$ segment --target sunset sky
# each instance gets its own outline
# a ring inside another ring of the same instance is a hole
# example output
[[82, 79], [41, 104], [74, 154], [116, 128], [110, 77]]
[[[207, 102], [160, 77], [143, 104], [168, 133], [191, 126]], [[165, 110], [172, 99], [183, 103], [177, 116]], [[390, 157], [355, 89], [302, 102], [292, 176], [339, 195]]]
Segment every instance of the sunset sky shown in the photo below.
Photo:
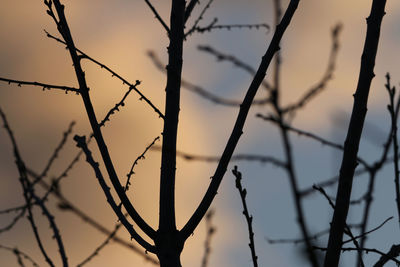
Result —
[[[331, 47], [331, 29], [341, 22], [340, 49], [334, 74], [325, 91], [296, 114], [293, 125], [343, 145], [357, 81], [366, 28], [365, 18], [369, 15], [371, 0], [332, 1], [302, 0], [282, 40], [282, 103], [292, 103], [298, 99], [323, 76]], [[300, 238], [286, 173], [277, 167], [256, 162], [235, 162], [230, 164], [213, 205], [215, 212], [213, 223], [217, 230], [213, 238], [209, 266], [252, 266], [247, 229], [231, 169], [237, 164], [243, 175], [243, 185], [247, 188], [249, 209], [254, 218], [256, 248], [260, 266], [306, 266], [300, 255], [301, 246], [292, 244], [270, 245], [265, 239]], [[166, 76], [156, 68], [147, 53], [152, 50], [166, 65], [168, 37], [144, 1], [134, 0], [71, 0], [64, 1], [66, 14], [76, 46], [97, 60], [105, 64], [131, 82], [141, 81], [139, 88], [163, 113]], [[213, 2], [200, 24], [205, 27], [216, 17], [219, 24], [243, 24], [268, 23], [272, 29], [234, 29], [192, 34], [184, 44], [184, 79], [225, 98], [240, 100], [244, 95], [252, 79], [250, 75], [197, 49], [197, 45], [209, 45], [227, 54], [233, 54], [256, 69], [272, 37], [274, 28], [272, 1], [217, 0]], [[0, 77], [78, 87], [71, 60], [64, 46], [46, 37], [45, 30], [56, 36], [58, 32], [42, 1], [14, 0], [0, 0]], [[55, 90], [45, 91], [38, 87], [9, 85], [0, 82], [0, 106], [6, 114], [26, 165], [40, 173], [71, 122], [76, 121], [73, 134], [90, 135], [89, 124], [80, 96]], [[400, 2], [388, 1], [382, 29], [363, 140], [359, 154], [371, 163], [379, 157], [389, 127], [388, 98], [384, 86], [386, 73], [390, 71], [393, 84], [398, 86], [400, 79]], [[239, 108], [219, 106], [182, 88], [178, 140], [178, 150], [198, 155], [221, 155], [232, 129]], [[120, 112], [116, 113], [102, 130], [118, 173], [123, 184], [133, 162], [162, 131], [162, 119], [133, 91]], [[91, 168], [83, 158], [61, 183], [61, 190], [72, 202], [112, 230], [116, 219], [101, 190]], [[300, 187], [305, 188], [339, 174], [341, 153], [308, 139], [293, 135], [293, 148]], [[177, 159], [176, 201], [178, 229], [184, 225], [200, 201], [214, 172], [216, 164]], [[393, 168], [391, 164], [380, 173], [369, 229], [373, 228], [391, 216], [396, 217], [383, 228], [369, 237], [367, 246], [387, 251], [393, 243], [399, 244], [399, 232], [394, 196]], [[160, 157], [158, 150], [152, 150], [136, 167], [129, 196], [140, 213], [155, 229], [158, 225], [158, 200]], [[66, 248], [71, 266], [78, 264], [106, 238], [71, 213], [58, 211], [56, 198], [50, 197], [49, 206], [56, 216]], [[268, 114], [270, 107], [254, 106], [251, 111], [235, 153], [269, 155], [283, 160], [282, 143], [276, 127], [255, 117], [256, 113]], [[88, 60], [83, 65], [97, 116], [100, 120], [121, 99], [128, 87]], [[5, 131], [0, 130], [0, 210], [24, 204], [10, 141]], [[32, 256], [41, 266], [45, 266], [27, 219], [23, 217], [10, 232], [0, 233], [0, 244], [18, 248]], [[154, 266], [136, 254], [112, 242], [86, 266]], [[327, 229], [333, 212], [324, 198], [316, 193], [303, 201], [310, 233]], [[182, 258], [182, 266], [200, 266], [204, 248], [206, 225], [202, 222], [186, 243]], [[70, 137], [51, 170], [47, 181], [60, 174], [79, 151]], [[41, 231], [46, 238], [46, 245], [55, 261], [59, 260], [48, 224], [36, 211]], [[165, 22], [169, 20], [170, 1], [152, 0]], [[15, 255], [0, 249], [0, 266], [16, 266]], [[353, 206], [350, 211], [348, 222], [359, 222], [362, 206]], [[367, 180], [360, 178], [354, 185], [354, 198], [361, 196]], [[192, 25], [208, 1], [200, 1], [187, 25]], [[342, 256], [342, 266], [353, 266], [355, 253], [347, 252]], [[0, 228], [9, 225], [15, 213], [0, 216]], [[366, 259], [367, 267], [377, 260], [377, 255], [367, 254]], [[91, 148], [96, 160], [101, 162], [97, 147], [92, 143]], [[120, 228], [118, 235], [129, 241], [126, 230]], [[262, 98], [265, 92], [261, 88], [256, 98]], [[324, 247], [327, 237], [317, 240]], [[331, 188], [328, 193], [334, 196], [336, 188]], [[283, 9], [289, 1], [282, 1]], [[272, 72], [267, 71], [267, 81]]]

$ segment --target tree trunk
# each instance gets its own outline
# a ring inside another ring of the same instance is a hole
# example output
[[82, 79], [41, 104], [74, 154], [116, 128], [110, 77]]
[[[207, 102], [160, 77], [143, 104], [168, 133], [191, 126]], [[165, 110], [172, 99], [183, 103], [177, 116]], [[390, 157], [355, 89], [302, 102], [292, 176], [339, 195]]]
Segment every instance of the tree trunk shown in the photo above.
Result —
[[175, 230], [177, 231], [171, 232], [169, 231], [164, 233], [160, 232], [157, 233], [157, 238], [155, 239], [155, 243], [157, 251], [157, 256], [159, 260], [161, 267], [181, 267], [180, 256], [183, 249], [184, 243], [183, 239], [180, 236], [179, 231]]

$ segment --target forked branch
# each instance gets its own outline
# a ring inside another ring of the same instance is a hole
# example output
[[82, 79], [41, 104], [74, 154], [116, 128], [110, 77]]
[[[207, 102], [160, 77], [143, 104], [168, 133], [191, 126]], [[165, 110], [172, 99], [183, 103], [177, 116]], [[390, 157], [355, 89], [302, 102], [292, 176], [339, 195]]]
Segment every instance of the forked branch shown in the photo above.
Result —
[[287, 9], [280, 23], [277, 27], [271, 42], [265, 54], [262, 58], [260, 65], [250, 85], [242, 104], [233, 129], [228, 141], [206, 193], [198, 207], [181, 231], [182, 238], [186, 240], [194, 230], [202, 219], [217, 193], [219, 186], [226, 171], [230, 160], [242, 133], [245, 122], [250, 108], [258, 89], [263, 81], [270, 63], [274, 55], [279, 49], [279, 43], [295, 12], [299, 3], [299, 0], [291, 0]]

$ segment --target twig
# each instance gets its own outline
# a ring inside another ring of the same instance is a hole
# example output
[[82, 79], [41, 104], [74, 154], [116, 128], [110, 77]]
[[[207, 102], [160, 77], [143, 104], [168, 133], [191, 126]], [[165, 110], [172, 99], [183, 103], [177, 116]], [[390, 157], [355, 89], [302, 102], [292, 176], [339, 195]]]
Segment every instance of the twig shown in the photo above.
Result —
[[121, 210], [121, 205], [117, 205], [110, 191], [110, 189], [107, 185], [99, 168], [99, 163], [95, 162], [92, 156], [92, 152], [88, 148], [84, 136], [79, 136], [75, 135], [74, 139], [76, 142], [78, 147], [82, 149], [86, 156], [86, 159], [93, 169], [100, 185], [103, 190], [108, 202], [115, 213], [118, 217], [121, 222], [125, 227], [128, 231], [133, 239], [134, 239], [148, 251], [154, 253], [155, 253], [155, 247], [142, 238], [128, 221], [124, 215]]
[[[53, 180], [52, 185], [44, 197], [45, 198], [56, 188], [62, 178], [65, 178], [68, 174], [68, 173], [74, 166], [79, 160], [80, 157], [83, 152], [80, 150], [72, 161], [63, 173]], [[110, 120], [111, 115], [113, 115], [117, 110], [118, 112], [120, 107], [125, 105], [124, 102], [129, 94], [132, 90], [133, 87], [130, 87], [128, 91], [127, 91], [119, 102], [113, 107], [112, 107], [103, 119], [99, 124], [99, 128], [105, 126], [106, 122]], [[89, 144], [94, 136], [93, 133], [91, 133], [87, 143]], [[141, 82], [137, 81], [135, 85], [135, 86], [139, 84]], [[62, 141], [59, 146], [60, 147], [63, 142], [64, 141]], [[36, 179], [41, 179], [40, 177]]]
[[[286, 168], [286, 163], [282, 161], [271, 156], [260, 155], [254, 154], [234, 154], [236, 155], [232, 155], [230, 162], [237, 161], [256, 161], [262, 163], [269, 163], [278, 167], [285, 168]], [[190, 161], [215, 162], [219, 162], [221, 158], [220, 156], [214, 156], [198, 155], [177, 150], [177, 156], [180, 157], [185, 160]], [[155, 146], [150, 149], [153, 151], [159, 151], [162, 149], [158, 146]]]
[[63, 134], [62, 140], [60, 142], [58, 146], [57, 146], [49, 160], [44, 169], [40, 175], [40, 179], [46, 177], [48, 172], [55, 160], [58, 156], [59, 152], [61, 151], [69, 137], [72, 132], [75, 123], [73, 120], [68, 127], [68, 128]]
[[349, 239], [345, 241], [343, 241], [343, 245], [344, 244], [354, 241], [356, 239], [362, 238], [363, 237], [379, 229], [385, 225], [383, 224], [385, 224], [392, 219], [393, 219], [393, 215], [392, 217], [390, 217], [383, 221], [381, 224], [374, 228], [361, 234], [361, 235], [356, 236], [353, 238]]
[[242, 188], [241, 182], [242, 176], [241, 172], [239, 172], [237, 167], [236, 165], [232, 171], [232, 172], [236, 178], [235, 182], [236, 186], [236, 187], [239, 191], [243, 207], [243, 215], [245, 216], [247, 223], [250, 243], [249, 244], [250, 249], [252, 258], [253, 266], [255, 267], [259, 266], [257, 261], [258, 257], [256, 256], [254, 238], [254, 234], [252, 226], [253, 217], [249, 214], [246, 201], [246, 197], [247, 193], [246, 189]]
[[[60, 254], [62, 262], [64, 267], [67, 267], [68, 265], [67, 257], [64, 248], [63, 242], [57, 226], [54, 220], [54, 216], [50, 212], [45, 205], [43, 200], [36, 196], [34, 192], [33, 184], [29, 181], [25, 164], [22, 159], [19, 152], [16, 141], [10, 127], [9, 126], [6, 118], [4, 114], [0, 108], [0, 115], [4, 123], [4, 127], [10, 137], [13, 148], [17, 166], [20, 176], [20, 180], [23, 190], [24, 197], [26, 202], [26, 206], [28, 211], [28, 219], [30, 222], [36, 239], [40, 249], [43, 255], [50, 266], [54, 266], [52, 261], [47, 254], [42, 243], [33, 215], [31, 205], [32, 205], [31, 200], [34, 199], [36, 203], [42, 210], [43, 214], [48, 220], [51, 228], [53, 232], [53, 236], [57, 242], [58, 250]], [[64, 135], [65, 139], [69, 134], [68, 132]], [[61, 147], [62, 147], [64, 142], [64, 138]], [[57, 148], [55, 154], [57, 156]]]
[[[196, 48], [200, 51], [208, 53], [216, 57], [217, 61], [227, 61], [231, 63], [236, 67], [245, 71], [251, 75], [254, 76], [256, 72], [256, 71], [253, 67], [239, 59], [236, 56], [232, 55], [225, 54], [208, 45], [200, 45]], [[272, 90], [272, 86], [265, 80], [262, 81], [262, 86], [269, 90]]]
[[35, 237], [37, 243], [42, 254], [46, 261], [51, 267], [55, 266], [53, 262], [49, 257], [44, 247], [37, 228], [33, 215], [32, 210], [31, 195], [28, 189], [30, 186], [28, 181], [27, 176], [25, 165], [20, 156], [16, 141], [14, 137], [13, 133], [7, 121], [6, 117], [1, 108], [0, 109], [0, 117], [2, 118], [6, 132], [7, 132], [11, 141], [14, 153], [15, 161], [17, 166], [20, 177], [19, 181], [20, 181], [23, 190], [23, 194], [25, 199], [28, 213], [28, 221], [29, 221]]
[[21, 211], [20, 209], [20, 213], [15, 216], [10, 223], [2, 228], [0, 228], [0, 234], [8, 231], [12, 229], [21, 218], [25, 215], [26, 209], [26, 205], [21, 206], [23, 207]]
[[392, 127], [391, 132], [391, 140], [393, 140], [393, 145], [394, 155], [393, 159], [394, 167], [394, 173], [395, 178], [394, 180], [395, 184], [396, 206], [397, 204], [398, 217], [399, 225], [400, 223], [400, 190], [399, 165], [398, 160], [399, 162], [398, 153], [399, 149], [398, 145], [397, 128], [397, 122], [399, 114], [400, 104], [400, 96], [398, 96], [396, 103], [395, 102], [396, 88], [391, 86], [390, 79], [390, 75], [391, 74], [387, 73], [386, 77], [386, 81], [385, 87], [387, 90], [389, 95], [390, 103], [388, 106], [388, 110], [390, 114]]
[[208, 0], [207, 4], [205, 6], [201, 12], [200, 13], [200, 14], [195, 21], [192, 27], [184, 34], [185, 38], [191, 34], [196, 30], [198, 23], [202, 20], [205, 13], [209, 8], [211, 4], [214, 0]]
[[[400, 265], [400, 261], [396, 260], [394, 256], [392, 258], [392, 256], [381, 251], [373, 248], [374, 249], [368, 248], [360, 248], [360, 249], [352, 247], [343, 247], [340, 249], [342, 252], [351, 251], [360, 251], [368, 253], [372, 252], [380, 255], [383, 257], [391, 257], [387, 260], [384, 262], [386, 262], [389, 260], [393, 261], [394, 262], [399, 265]], [[313, 248], [319, 250], [324, 251], [328, 251], [328, 248], [314, 246]], [[400, 246], [399, 244], [399, 248], [396, 248], [396, 253], [398, 253]], [[384, 265], [376, 265], [375, 263], [374, 267], [382, 266]]]
[[[226, 106], [236, 107], [240, 107], [241, 101], [223, 98], [214, 94], [199, 86], [187, 81], [187, 80], [182, 79], [181, 82], [182, 87], [190, 91], [195, 93], [204, 98], [214, 103]], [[148, 56], [150, 57], [157, 69], [165, 73], [166, 71], [165, 66], [153, 51], [148, 51]], [[264, 105], [270, 102], [270, 98], [264, 98], [262, 99], [257, 99], [253, 100], [253, 105]]]
[[296, 103], [288, 105], [288, 106], [282, 109], [282, 113], [291, 113], [303, 107], [309, 102], [319, 93], [326, 88], [328, 82], [332, 79], [335, 68], [337, 55], [339, 50], [339, 35], [342, 28], [342, 24], [337, 24], [332, 31], [332, 46], [330, 52], [327, 68], [323, 76], [319, 82], [314, 86], [309, 89]]
[[[365, 233], [367, 226], [371, 208], [373, 200], [373, 194], [375, 186], [375, 182], [378, 171], [381, 170], [384, 164], [387, 160], [389, 152], [392, 142], [396, 141], [393, 138], [393, 133], [398, 125], [396, 125], [397, 119], [393, 122], [393, 118], [398, 118], [398, 113], [397, 115], [393, 114], [392, 122], [386, 142], [385, 142], [382, 154], [379, 160], [375, 162], [369, 170], [369, 180], [368, 189], [365, 195], [366, 204], [365, 204], [363, 217], [362, 221], [361, 234]], [[364, 247], [366, 242], [366, 235], [361, 238], [361, 247]], [[398, 158], [398, 152], [394, 147], [394, 158]], [[390, 101], [392, 104], [394, 95], [392, 97], [390, 89], [389, 92]], [[388, 108], [391, 118], [392, 116], [390, 109], [390, 104]], [[388, 79], [388, 85], [390, 82]]]
[[[359, 266], [364, 267], [365, 265], [362, 259], [362, 248], [359, 244], [356, 237], [353, 234], [350, 227], [345, 222], [344, 233], [346, 234], [351, 238], [350, 241], [352, 241], [355, 246], [358, 250], [357, 249], [359, 256]], [[314, 185], [313, 188], [321, 193], [327, 200], [332, 208], [335, 210], [335, 205], [331, 199], [329, 197], [323, 188], [319, 187]], [[343, 241], [342, 246], [344, 243]]]
[[262, 60], [255, 76], [247, 92], [242, 104], [233, 130], [225, 148], [211, 182], [204, 197], [194, 213], [181, 231], [181, 235], [185, 240], [190, 236], [201, 220], [210, 206], [216, 194], [223, 177], [225, 173], [230, 160], [241, 135], [243, 127], [245, 122], [252, 102], [257, 91], [265, 77], [267, 70], [275, 52], [279, 50], [279, 44], [285, 31], [287, 28], [297, 8], [299, 1], [297, 0], [291, 0], [281, 22], [277, 27], [271, 42], [265, 54], [262, 58]]
[[88, 263], [89, 262], [95, 257], [98, 255], [101, 250], [105, 248], [106, 245], [110, 243], [110, 242], [115, 236], [122, 224], [121, 223], [117, 223], [114, 229], [100, 245], [85, 259], [80, 263], [76, 265], [78, 266], [76, 267], [81, 267]]
[[145, 0], [146, 3], [149, 7], [155, 16], [155, 17], [161, 24], [169, 35], [170, 32], [170, 29], [169, 28], [161, 17], [157, 11], [154, 7], [149, 0]]
[[[333, 186], [338, 182], [339, 176], [335, 176], [323, 181], [315, 184], [319, 187], [323, 187], [324, 188]], [[303, 189], [299, 192], [302, 197], [310, 195], [315, 192], [315, 190], [312, 185], [310, 187]], [[365, 174], [370, 172], [370, 169], [366, 168], [361, 168], [363, 169], [356, 170], [354, 174], [355, 177]], [[394, 157], [390, 156], [392, 157], [387, 157], [385, 161], [384, 161], [382, 165], [385, 165], [390, 163], [390, 161], [393, 161]]]
[[45, 207], [44, 201], [34, 194], [33, 189], [31, 189], [31, 193], [37, 204], [42, 210], [42, 214], [46, 217], [50, 224], [50, 228], [51, 228], [53, 233], [53, 237], [56, 241], [58, 247], [58, 251], [60, 254], [62, 262], [64, 267], [68, 267], [68, 263], [66, 254], [63, 242], [61, 237], [60, 232], [55, 222], [55, 219], [46, 206]]
[[0, 244], [0, 249], [6, 250], [11, 252], [18, 256], [23, 258], [27, 260], [35, 267], [39, 267], [39, 266], [29, 255], [22, 251], [17, 248], [13, 248], [5, 246]]
[[24, 81], [20, 80], [16, 80], [5, 78], [0, 77], [0, 81], [6, 82], [9, 84], [16, 84], [20, 87], [23, 85], [29, 85], [33, 86], [42, 87], [44, 92], [44, 90], [49, 89], [47, 90], [53, 89], [57, 89], [65, 91], [65, 93], [72, 92], [79, 94], [79, 89], [72, 87], [55, 85], [38, 82]]
[[[39, 185], [45, 189], [52, 192], [55, 197], [61, 201], [58, 205], [58, 208], [64, 211], [69, 211], [71, 212], [96, 229], [105, 235], [109, 236], [112, 232], [81, 210], [67, 199], [62, 193], [61, 191], [57, 190], [51, 190], [51, 185], [49, 185], [43, 181], [40, 181]], [[159, 265], [158, 261], [154, 259], [148, 254], [146, 254], [140, 249], [131, 242], [128, 242], [122, 239], [117, 236], [113, 236], [112, 240], [121, 245], [142, 256], [146, 261], [156, 265]], [[38, 174], [28, 169], [28, 174], [34, 178], [38, 177]]]
[[[298, 129], [292, 126], [287, 124], [288, 123], [281, 122], [276, 118], [273, 116], [266, 116], [259, 113], [255, 115], [257, 116], [255, 117], [260, 118], [266, 121], [269, 121], [279, 125], [284, 128], [301, 136], [304, 136], [317, 141], [321, 143], [322, 145], [326, 145], [336, 149], [341, 150], [343, 151], [344, 147], [344, 146], [333, 142], [328, 140], [313, 133]], [[362, 164], [365, 168], [369, 169], [371, 168], [369, 164], [366, 161], [359, 157], [357, 157], [357, 161]]]
[[[127, 80], [118, 74], [106, 65], [96, 60], [81, 50], [75, 47], [75, 50], [80, 54], [82, 59], [86, 59], [92, 62], [97, 65], [102, 69], [104, 69], [108, 71], [108, 72], [112, 74], [112, 77], [115, 77], [119, 79], [124, 85], [128, 85], [130, 89], [132, 89], [140, 96], [140, 100], [144, 100], [158, 115], [160, 118], [164, 118], [164, 116], [160, 110], [135, 86], [140, 84], [140, 81], [136, 80], [135, 84], [131, 83]], [[56, 40], [56, 41], [66, 45], [66, 42], [50, 34], [49, 32], [45, 31], [47, 37]]]
[[136, 83], [133, 87], [129, 87], [128, 91], [127, 91], [119, 102], [112, 108], [109, 111], [106, 115], [104, 119], [99, 123], [99, 127], [100, 127], [104, 126], [107, 121], [109, 121], [110, 116], [114, 114], [115, 112], [119, 111], [119, 108], [125, 106], [124, 100], [125, 101], [127, 97], [133, 89], [135, 87], [140, 84], [140, 81], [136, 81]]
[[190, 0], [190, 1], [186, 8], [184, 16], [184, 22], [186, 23], [192, 12], [196, 4], [199, 3], [199, 0]]
[[[305, 240], [304, 238], [288, 239], [273, 239], [265, 238], [268, 243], [271, 244], [276, 244], [289, 243], [296, 244], [305, 242]], [[312, 235], [310, 235], [309, 240], [316, 240], [322, 236], [323, 236], [329, 233], [329, 229], [325, 229], [325, 230], [318, 232]]]
[[400, 255], [400, 245], [393, 245], [388, 253], [384, 254], [385, 253], [378, 253], [381, 254], [381, 258], [374, 264], [374, 267], [382, 267], [390, 260], [395, 261], [399, 266], [400, 262], [394, 259]]
[[214, 210], [209, 210], [211, 211], [208, 211], [205, 217], [206, 229], [207, 230], [206, 235], [206, 239], [204, 243], [204, 255], [203, 255], [201, 267], [207, 267], [211, 251], [211, 239], [213, 235], [214, 235], [216, 230], [215, 226], [212, 225], [212, 218], [214, 214]]
[[145, 159], [145, 155], [150, 148], [155, 144], [155, 142], [159, 140], [160, 138], [158, 135], [145, 149], [142, 154], [138, 156], [132, 165], [130, 170], [128, 174], [127, 175], [127, 180], [124, 188], [126, 192], [127, 191], [129, 190], [130, 183], [130, 179], [131, 177], [134, 173], [134, 168], [138, 163], [139, 160], [144, 159]]
[[293, 154], [292, 149], [292, 145], [289, 136], [288, 129], [285, 128], [284, 118], [279, 102], [278, 96], [281, 88], [275, 87], [273, 100], [272, 104], [275, 112], [277, 115], [279, 123], [278, 123], [282, 141], [286, 162], [286, 167], [285, 169], [288, 175], [291, 192], [293, 198], [297, 219], [298, 224], [305, 242], [306, 252], [311, 265], [314, 267], [318, 267], [319, 265], [316, 254], [312, 248], [312, 244], [310, 238], [309, 231], [307, 227], [304, 209], [302, 205], [302, 201], [300, 196], [300, 192], [298, 184], [298, 179], [296, 175]]
[[264, 28], [268, 30], [269, 31], [270, 30], [270, 26], [269, 25], [264, 23], [254, 24], [216, 24], [217, 20], [214, 20], [212, 23], [205, 27], [195, 27], [192, 32], [200, 32], [198, 33], [210, 32], [215, 29], [224, 29], [229, 31], [232, 29], [254, 29], [259, 30], [257, 29]]

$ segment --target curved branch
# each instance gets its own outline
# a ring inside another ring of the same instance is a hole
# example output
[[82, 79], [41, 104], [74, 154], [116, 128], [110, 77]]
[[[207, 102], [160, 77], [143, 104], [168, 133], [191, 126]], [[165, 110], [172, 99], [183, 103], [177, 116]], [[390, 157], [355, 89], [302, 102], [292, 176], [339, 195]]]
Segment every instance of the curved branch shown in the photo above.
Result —
[[264, 79], [265, 75], [273, 56], [279, 49], [279, 43], [295, 12], [299, 3], [299, 0], [291, 0], [281, 22], [277, 27], [271, 42], [265, 54], [262, 58], [260, 65], [254, 78], [250, 85], [242, 104], [232, 132], [218, 165], [207, 191], [197, 209], [180, 232], [181, 236], [185, 240], [189, 237], [202, 219], [217, 193], [219, 186], [226, 171], [230, 160], [238, 142], [251, 105], [259, 87]]

